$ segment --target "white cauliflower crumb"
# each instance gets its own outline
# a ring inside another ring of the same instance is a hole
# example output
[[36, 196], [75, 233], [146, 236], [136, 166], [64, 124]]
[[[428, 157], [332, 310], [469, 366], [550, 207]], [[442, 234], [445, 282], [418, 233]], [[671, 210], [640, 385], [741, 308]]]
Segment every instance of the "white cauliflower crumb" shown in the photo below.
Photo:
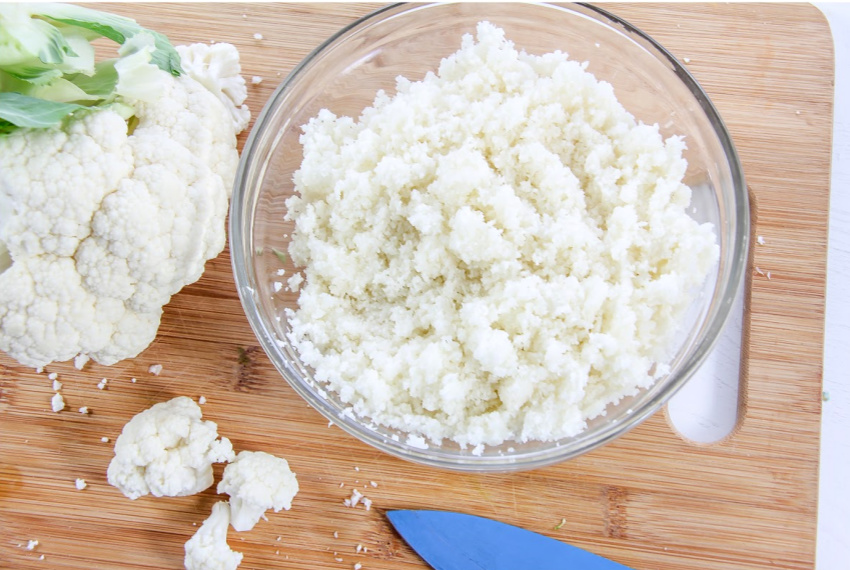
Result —
[[104, 443], [108, 443], [110, 440], [109, 438], [104, 436], [105, 437], [101, 437], [100, 441]]
[[87, 406], [83, 406], [78, 409], [79, 414], [80, 413], [83, 414], [87, 414], [89, 413], [89, 409]]
[[370, 481], [370, 485], [374, 488], [376, 488], [378, 486], [377, 482], [373, 481]]
[[26, 550], [31, 551], [35, 549], [39, 544], [39, 540], [29, 540], [26, 546]]
[[53, 390], [57, 392], [62, 389], [63, 384], [59, 381], [57, 380], [53, 380], [52, 386]]
[[259, 33], [254, 33], [252, 37], [256, 40], [263, 40], [263, 35]]
[[340, 538], [339, 537], [339, 535], [338, 531], [334, 531], [333, 536], [336, 539]]
[[77, 478], [75, 481], [75, 486], [77, 490], [84, 490], [87, 486], [87, 484], [85, 480], [81, 478]]
[[683, 58], [684, 63], [690, 63], [691, 59], [687, 57]]
[[352, 489], [351, 497], [344, 500], [343, 502], [347, 507], [355, 508], [359, 504], [360, 500], [364, 498], [364, 496], [357, 488]]
[[304, 281], [304, 276], [300, 273], [295, 273], [287, 280], [287, 284], [290, 291], [294, 292], [298, 292], [301, 286]]
[[298, 483], [295, 475], [290, 469], [286, 460], [264, 452], [241, 451], [231, 463], [226, 466], [217, 488], [218, 493], [226, 493], [230, 495], [231, 517], [231, 524], [236, 531], [251, 530], [263, 515], [268, 508], [278, 512], [282, 509], [290, 510], [292, 500], [298, 492]]
[[130, 383], [136, 383], [137, 381], [138, 380], [134, 377], [132, 377], [130, 381], [132, 382]]
[[212, 508], [211, 514], [184, 545], [184, 566], [186, 570], [235, 570], [242, 561], [243, 555], [232, 550], [227, 543], [227, 532], [230, 519], [230, 507], [227, 502], [217, 502]]
[[213, 463], [232, 461], [235, 457], [230, 440], [224, 437], [218, 439], [217, 426], [213, 421], [202, 421], [202, 409], [190, 398], [182, 396], [157, 404], [137, 414], [125, 425], [114, 446], [115, 454], [107, 470], [108, 482], [119, 489], [132, 500], [150, 493], [156, 496], [186, 496], [205, 490], [213, 484]]
[[692, 190], [682, 182], [687, 168], [682, 137], [663, 138], [658, 126], [639, 123], [617, 100], [612, 87], [560, 52], [539, 56], [518, 51], [499, 28], [482, 21], [476, 37], [465, 35], [460, 50], [442, 61], [437, 72], [416, 83], [399, 77], [394, 95], [380, 91], [372, 105], [353, 119], [322, 110], [302, 128], [303, 162], [293, 177], [296, 194], [286, 200], [287, 218], [295, 224], [287, 254], [305, 275], [296, 310], [285, 310], [291, 330], [286, 335], [305, 366], [359, 416], [410, 435], [406, 444], [419, 448], [449, 438], [462, 445], [496, 445], [505, 441], [556, 440], [577, 434], [610, 403], [650, 386], [670, 369], [664, 363], [684, 313], [720, 254], [713, 228], [687, 216]]
[[108, 383], [108, 379], [103, 377], [97, 385], [98, 390], [104, 390], [106, 387]]
[[54, 372], [48, 374], [48, 379], [53, 381], [57, 380], [58, 376], [58, 373]]
[[149, 373], [154, 375], [157, 376], [162, 372], [163, 368], [164, 367], [160, 364], [156, 364], [149, 366], [148, 371]]
[[258, 85], [262, 83], [263, 79], [261, 76], [256, 76], [256, 75], [252, 77], [251, 82], [254, 85]]
[[765, 243], [764, 237], [760, 235], [758, 236], [757, 237], [757, 243], [760, 245], [764, 245]]
[[419, 436], [414, 434], [409, 434], [406, 440], [406, 444], [412, 447], [419, 449], [428, 449], [429, 446], [424, 437]]
[[91, 359], [87, 354], [79, 354], [73, 358], [73, 363], [76, 370], [82, 370], [87, 362]]
[[355, 563], [353, 566], [353, 570], [361, 570], [362, 566], [362, 564], [360, 563]]
[[51, 407], [53, 412], [59, 412], [65, 409], [65, 404], [64, 399], [61, 393], [56, 392], [51, 399]]
[[207, 401], [206, 397], [204, 396], [200, 396], [198, 399], [198, 404], [201, 405], [205, 404]]
[[372, 500], [367, 497], [362, 497], [362, 502], [364, 506], [366, 511], [370, 511], [372, 504]]

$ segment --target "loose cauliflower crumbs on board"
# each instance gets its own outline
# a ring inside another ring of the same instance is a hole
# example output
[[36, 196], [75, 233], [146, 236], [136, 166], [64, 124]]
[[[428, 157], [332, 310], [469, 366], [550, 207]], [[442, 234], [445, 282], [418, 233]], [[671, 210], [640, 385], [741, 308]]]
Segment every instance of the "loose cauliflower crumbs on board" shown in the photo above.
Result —
[[394, 97], [381, 91], [357, 120], [322, 110], [302, 128], [303, 162], [294, 176], [296, 195], [287, 200], [287, 218], [296, 223], [288, 253], [305, 274], [296, 310], [286, 310], [291, 327], [288, 337], [304, 363], [358, 415], [411, 434], [407, 443], [451, 439], [463, 446], [496, 445], [508, 440], [555, 440], [577, 434], [609, 404], [650, 385], [666, 373], [667, 348], [687, 307], [719, 256], [712, 225], [700, 225], [686, 214], [692, 191], [682, 182], [687, 166], [682, 137], [662, 138], [657, 125], [639, 124], [616, 99], [613, 89], [560, 52], [535, 57], [516, 50], [502, 30], [482, 21], [475, 37], [464, 35], [461, 50], [442, 61], [437, 73], [415, 82], [399, 77]]

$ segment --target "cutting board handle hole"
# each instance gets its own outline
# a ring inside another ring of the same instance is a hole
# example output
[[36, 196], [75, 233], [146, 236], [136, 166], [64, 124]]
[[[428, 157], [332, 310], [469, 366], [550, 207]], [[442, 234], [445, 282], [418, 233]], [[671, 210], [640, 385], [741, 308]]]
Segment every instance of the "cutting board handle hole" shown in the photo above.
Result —
[[755, 193], [748, 187], [750, 206], [750, 247], [744, 281], [733, 306], [728, 322], [712, 353], [689, 381], [669, 402], [666, 408], [667, 419], [673, 430], [686, 441], [699, 445], [708, 445], [721, 442], [731, 437], [741, 425], [746, 411], [746, 381], [749, 350], [750, 320], [747, 309], [751, 295], [757, 227], [757, 201]]
[[732, 434], [739, 422], [742, 327], [744, 319], [744, 288], [741, 288], [724, 331], [713, 351], [695, 374], [668, 403], [666, 412], [670, 425], [685, 440], [699, 444], [710, 444], [720, 442]]

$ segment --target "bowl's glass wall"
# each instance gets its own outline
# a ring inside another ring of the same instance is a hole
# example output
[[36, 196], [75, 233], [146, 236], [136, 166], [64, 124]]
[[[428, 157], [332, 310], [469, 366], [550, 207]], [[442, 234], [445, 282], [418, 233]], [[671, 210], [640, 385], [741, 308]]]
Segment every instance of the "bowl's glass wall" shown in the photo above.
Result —
[[[563, 8], [530, 4], [461, 4], [390, 6], [342, 31], [310, 55], [279, 87], [262, 113], [246, 145], [236, 182], [231, 215], [231, 248], [239, 291], [253, 328], [276, 367], [302, 397], [345, 430], [386, 451], [413, 460], [449, 468], [491, 470], [533, 467], [572, 457], [612, 439], [657, 410], [687, 378], [704, 358], [723, 324], [740, 281], [747, 249], [748, 227], [747, 197], [737, 157], [719, 117], [698, 85], [671, 56], [638, 31], [602, 11], [582, 6]], [[476, 456], [449, 443], [424, 450], [405, 444], [406, 435], [364, 422], [346, 412], [347, 406], [315, 383], [286, 341], [285, 307], [296, 307], [296, 294], [273, 290], [279, 268], [289, 277], [298, 269], [273, 252], [286, 252], [293, 224], [284, 221], [285, 199], [293, 194], [292, 175], [301, 163], [300, 128], [322, 108], [355, 117], [372, 102], [379, 88], [393, 94], [397, 75], [416, 81], [437, 68], [441, 59], [459, 49], [461, 34], [472, 33], [481, 19], [501, 26], [517, 47], [535, 55], [562, 50], [578, 61], [587, 61], [590, 73], [612, 84], [620, 102], [640, 121], [658, 124], [664, 135], [684, 135], [688, 146], [686, 183], [693, 187], [693, 218], [715, 224], [721, 247], [721, 260], [692, 305], [677, 346], [671, 347], [672, 373], [653, 387], [608, 408], [606, 415], [590, 421], [587, 430], [575, 437], [557, 442], [506, 443]]]

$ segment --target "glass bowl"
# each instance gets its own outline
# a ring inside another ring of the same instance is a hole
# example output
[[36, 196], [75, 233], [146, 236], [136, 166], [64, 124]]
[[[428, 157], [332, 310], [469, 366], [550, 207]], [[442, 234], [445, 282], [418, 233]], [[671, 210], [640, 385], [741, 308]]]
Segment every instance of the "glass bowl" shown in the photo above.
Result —
[[[277, 370], [300, 396], [343, 430], [380, 450], [414, 462], [449, 469], [484, 472], [529, 469], [569, 459], [615, 439], [654, 413], [685, 383], [709, 353], [726, 320], [742, 277], [747, 257], [749, 234], [748, 198], [740, 163], [728, 132], [706, 93], [671, 54], [638, 29], [598, 8], [582, 5], [566, 7], [521, 3], [394, 4], [374, 12], [336, 33], [301, 62], [275, 91], [258, 118], [244, 148], [234, 188], [230, 217], [230, 248], [238, 292], [252, 329]], [[297, 307], [297, 296], [275, 286], [282, 268], [288, 276], [297, 270], [286, 253], [293, 223], [284, 220], [286, 199], [294, 193], [292, 177], [301, 164], [300, 128], [323, 107], [339, 115], [358, 117], [364, 108], [371, 105], [379, 88], [393, 94], [397, 75], [416, 81], [438, 66], [441, 59], [459, 50], [462, 33], [472, 33], [480, 20], [487, 20], [502, 28], [518, 48], [537, 55], [559, 50], [569, 53], [571, 59], [588, 62], [588, 71], [612, 85], [621, 104], [641, 122], [659, 125], [663, 136], [684, 134], [688, 167], [684, 182], [692, 188], [692, 218], [714, 224], [720, 248], [719, 261], [691, 305], [670, 361], [670, 372], [650, 387], [607, 407], [605, 414], [588, 421], [586, 430], [573, 437], [547, 442], [509, 442], [475, 451], [445, 440], [441, 445], [408, 444], [407, 435], [354, 415], [339, 397], [314, 380], [287, 339], [288, 324], [283, 309]]]

